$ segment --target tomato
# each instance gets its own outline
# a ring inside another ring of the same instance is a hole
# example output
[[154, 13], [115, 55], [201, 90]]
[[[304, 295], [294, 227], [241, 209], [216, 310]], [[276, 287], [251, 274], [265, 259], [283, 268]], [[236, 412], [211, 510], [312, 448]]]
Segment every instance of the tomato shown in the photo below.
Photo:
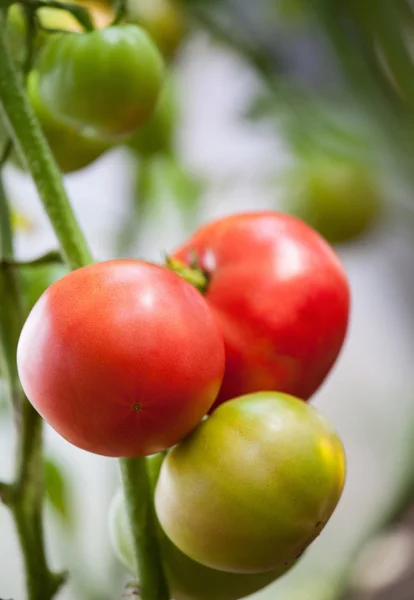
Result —
[[170, 79], [164, 86], [159, 99], [154, 113], [151, 119], [143, 127], [138, 130], [128, 142], [128, 146], [139, 155], [146, 158], [159, 154], [166, 154], [170, 153], [172, 149], [175, 126], [177, 115], [177, 109], [175, 101], [173, 85]]
[[224, 368], [223, 342], [211, 312], [199, 292], [178, 276], [164, 268], [138, 260], [113, 260], [95, 264], [73, 271], [50, 286], [38, 301], [24, 325], [19, 342], [17, 357], [20, 380], [28, 398], [36, 409], [56, 431], [74, 445], [97, 454], [120, 457], [142, 456], [168, 448], [190, 432], [211, 407], [219, 389]]
[[[178, 549], [168, 538], [163, 531], [158, 521], [157, 523], [157, 535], [161, 550], [163, 563], [170, 591], [174, 600], [237, 600], [256, 592], [268, 585], [288, 571], [294, 565], [283, 566], [264, 573], [254, 574], [242, 574], [228, 573], [206, 567], [192, 560]], [[133, 573], [137, 573], [133, 550], [133, 545], [122, 491], [118, 490], [111, 503], [109, 514], [110, 537], [115, 551], [122, 563]], [[155, 486], [162, 460], [162, 455], [156, 455], [148, 460], [153, 473], [153, 485]]]
[[179, 549], [193, 559], [212, 568], [238, 573], [256, 573], [273, 569], [300, 556], [309, 545], [321, 532], [334, 510], [341, 496], [345, 475], [345, 458], [341, 442], [330, 424], [314, 407], [288, 395], [272, 392], [261, 392], [232, 400], [221, 405], [184, 440], [169, 452], [162, 466], [155, 493], [155, 506], [159, 521], [166, 534]]
[[[109, 142], [83, 135], [71, 127], [59, 121], [45, 106], [38, 94], [38, 75], [36, 71], [32, 71], [28, 77], [27, 90], [31, 104], [51, 150], [58, 165], [63, 173], [70, 173], [86, 167], [97, 159], [113, 146]], [[10, 160], [18, 169], [25, 170], [25, 164], [16, 151], [13, 151]], [[0, 142], [4, 143], [8, 136], [5, 125], [0, 122]]]
[[83, 135], [72, 127], [59, 121], [45, 105], [40, 98], [38, 91], [38, 74], [34, 70], [30, 75], [28, 81], [28, 90], [29, 98], [51, 149], [60, 168], [65, 173], [72, 172], [83, 168], [87, 166], [107, 151], [113, 145], [108, 142]]
[[355, 239], [368, 230], [376, 221], [381, 211], [381, 202], [380, 195], [374, 180], [369, 171], [364, 165], [345, 159], [320, 157], [312, 160], [308, 160], [302, 165], [293, 168], [291, 175], [292, 184], [288, 190], [285, 205], [287, 212], [295, 215], [305, 221], [314, 228], [331, 243], [342, 243]]
[[264, 390], [277, 390], [307, 399], [315, 392], [330, 371], [341, 349], [347, 329], [349, 310], [349, 291], [347, 278], [336, 254], [316, 232], [299, 220], [291, 216], [271, 211], [246, 213], [223, 218], [201, 227], [173, 256], [190, 265], [196, 254], [200, 267], [208, 275], [208, 285], [205, 296], [218, 321], [224, 337], [226, 352], [226, 371], [217, 404], [242, 394]]
[[187, 26], [184, 9], [180, 0], [129, 0], [128, 5], [128, 19], [138, 24], [145, 28], [159, 48], [165, 58], [170, 58], [174, 56], [186, 32]]
[[162, 86], [164, 70], [162, 59], [156, 47], [144, 30], [134, 25], [127, 24], [110, 27], [86, 33], [71, 33], [52, 36], [44, 46], [38, 62], [39, 82], [39, 94], [48, 109], [60, 120], [89, 135], [111, 140], [124, 138], [131, 135], [137, 128], [147, 122], [155, 109]]

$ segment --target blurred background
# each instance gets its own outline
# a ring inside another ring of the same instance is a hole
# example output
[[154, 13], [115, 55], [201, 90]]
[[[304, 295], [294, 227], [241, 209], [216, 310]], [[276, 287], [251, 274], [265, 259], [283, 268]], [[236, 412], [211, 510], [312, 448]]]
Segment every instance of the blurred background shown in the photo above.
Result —
[[[148, 28], [169, 61], [171, 74], [163, 104], [149, 130], [121, 146], [97, 153], [96, 161], [72, 162], [71, 150], [52, 147], [61, 162], [70, 199], [97, 260], [129, 255], [159, 262], [197, 226], [209, 219], [240, 211], [268, 208], [294, 213], [314, 226], [333, 244], [342, 259], [351, 282], [353, 303], [350, 332], [339, 362], [312, 401], [332, 421], [342, 438], [348, 459], [348, 481], [338, 509], [320, 537], [293, 571], [252, 598], [259, 600], [412, 600], [414, 593], [414, 311], [414, 8], [409, 0], [347, 0], [343, 2], [292, 0], [130, 0], [130, 16]], [[61, 600], [120, 600], [129, 576], [115, 558], [110, 546], [107, 523], [108, 506], [119, 484], [118, 462], [80, 451], [47, 428], [47, 546], [52, 567], [70, 570], [70, 580], [58, 596]], [[29, 177], [14, 157], [4, 169], [5, 188], [12, 204], [18, 258], [26, 261], [58, 247]], [[25, 597], [22, 565], [12, 521], [6, 509], [0, 505], [0, 598], [19, 600]], [[12, 477], [15, 437], [8, 405], [0, 399], [0, 480]], [[104, 23], [112, 8], [96, 2], [83, 2]], [[47, 21], [54, 13], [44, 16], [46, 27], [64, 27]], [[63, 274], [58, 265], [52, 277]]]

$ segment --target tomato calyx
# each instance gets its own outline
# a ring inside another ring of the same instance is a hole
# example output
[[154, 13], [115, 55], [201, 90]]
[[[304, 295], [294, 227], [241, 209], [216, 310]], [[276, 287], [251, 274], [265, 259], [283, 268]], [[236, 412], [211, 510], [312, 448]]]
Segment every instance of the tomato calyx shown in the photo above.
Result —
[[208, 272], [200, 268], [196, 254], [194, 254], [194, 258], [191, 262], [191, 266], [180, 260], [167, 255], [166, 256], [165, 266], [169, 269], [174, 272], [196, 288], [203, 295], [207, 292], [210, 281], [210, 276]]

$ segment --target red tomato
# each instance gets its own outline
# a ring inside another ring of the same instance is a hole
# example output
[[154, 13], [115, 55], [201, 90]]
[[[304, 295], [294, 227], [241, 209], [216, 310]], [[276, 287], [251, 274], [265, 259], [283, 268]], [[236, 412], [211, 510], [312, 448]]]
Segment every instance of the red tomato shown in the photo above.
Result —
[[224, 371], [223, 341], [209, 307], [199, 292], [177, 275], [159, 266], [136, 260], [114, 260], [95, 264], [72, 272], [51, 285], [38, 301], [25, 323], [18, 346], [18, 368], [23, 387], [30, 401], [47, 422], [66, 439], [80, 448], [105, 456], [130, 457], [146, 455], [171, 447], [189, 433], [209, 410], [217, 395]]
[[205, 296], [217, 319], [224, 337], [226, 354], [226, 369], [222, 387], [215, 405], [240, 395], [263, 390], [285, 392], [307, 400], [322, 383], [337, 358], [346, 334], [349, 314], [349, 289], [346, 276], [337, 256], [331, 248], [316, 232], [303, 222], [289, 215], [268, 211], [235, 215], [217, 220], [199, 229], [184, 246], [174, 253], [174, 257], [190, 265], [197, 256], [199, 267], [206, 272], [209, 282]]

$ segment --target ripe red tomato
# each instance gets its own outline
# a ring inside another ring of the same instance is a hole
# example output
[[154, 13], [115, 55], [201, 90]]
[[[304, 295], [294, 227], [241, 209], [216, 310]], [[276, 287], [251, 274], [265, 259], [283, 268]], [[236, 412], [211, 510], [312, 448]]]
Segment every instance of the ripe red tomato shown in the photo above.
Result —
[[17, 359], [21, 382], [30, 401], [47, 422], [66, 439], [80, 448], [105, 456], [130, 457], [151, 454], [174, 445], [194, 428], [210, 408], [215, 399], [221, 383], [224, 369], [223, 341], [210, 310], [200, 293], [177, 275], [161, 267], [138, 260], [113, 260], [91, 265], [68, 274], [50, 286], [38, 301], [25, 323], [19, 342]]
[[349, 312], [349, 290], [347, 278], [337, 256], [327, 243], [308, 225], [289, 215], [270, 211], [240, 214], [222, 218], [200, 228], [173, 256], [190, 265], [196, 255], [200, 268], [206, 272], [209, 282], [205, 296], [219, 323], [225, 341], [226, 357], [226, 372], [216, 404], [246, 393], [264, 390], [276, 390], [307, 399], [316, 391], [331, 369], [341, 349], [347, 329]]

